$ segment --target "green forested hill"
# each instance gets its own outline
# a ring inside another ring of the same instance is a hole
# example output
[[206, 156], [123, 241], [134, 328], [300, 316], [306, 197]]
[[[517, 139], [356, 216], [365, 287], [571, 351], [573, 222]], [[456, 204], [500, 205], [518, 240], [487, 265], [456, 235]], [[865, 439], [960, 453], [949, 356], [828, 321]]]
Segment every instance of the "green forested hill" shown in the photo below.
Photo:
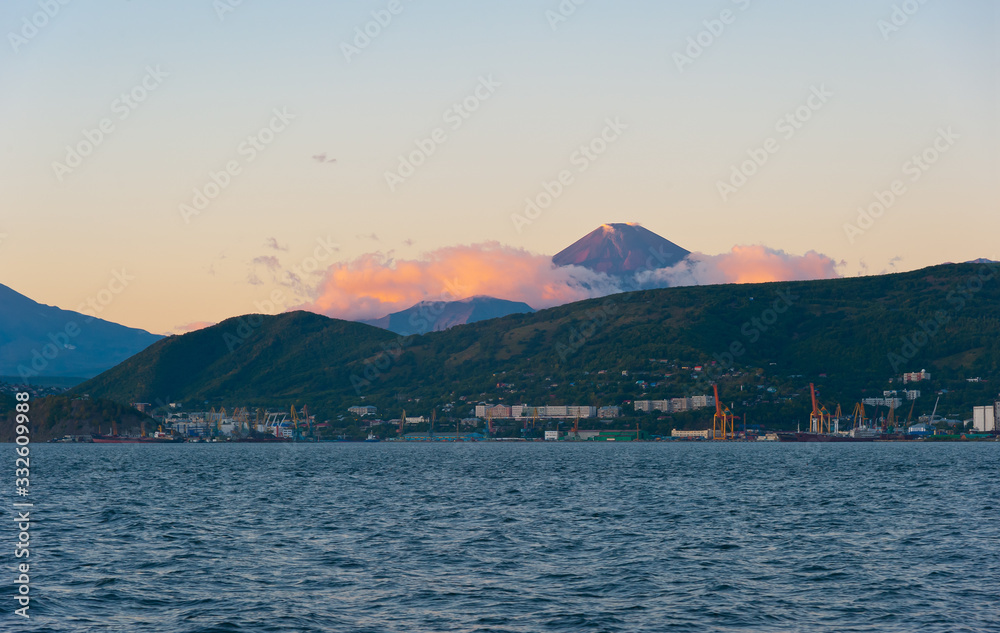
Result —
[[806, 405], [790, 399], [816, 382], [826, 402], [841, 402], [848, 411], [858, 399], [901, 387], [898, 377], [903, 371], [929, 370], [935, 380], [920, 387], [928, 393], [916, 411], [928, 413], [930, 390], [948, 389], [943, 403], [959, 411], [982, 399], [991, 402], [1000, 387], [1000, 268], [970, 264], [940, 266], [902, 274], [818, 281], [690, 287], [634, 292], [481, 322], [421, 336], [401, 337], [380, 329], [301, 312], [272, 316], [247, 315], [200, 331], [164, 339], [124, 363], [79, 386], [75, 391], [119, 401], [210, 403], [214, 406], [308, 404], [311, 410], [329, 418], [362, 401], [396, 413], [401, 407], [416, 416], [444, 403], [457, 402], [456, 415], [468, 415], [468, 403], [485, 400], [539, 404], [616, 404], [636, 398], [656, 399], [711, 392], [711, 382], [720, 382], [724, 398], [759, 407], [764, 417], [786, 416]]
[[[105, 400], [72, 399], [66, 396], [50, 396], [30, 399], [28, 415], [31, 441], [36, 443], [69, 435], [87, 435], [100, 432], [111, 433], [111, 422], [115, 422], [120, 433], [138, 435], [144, 426], [146, 431], [150, 433], [156, 429], [155, 421], [126, 404]], [[5, 411], [0, 407], [0, 442], [13, 442], [16, 436], [16, 415], [11, 397], [10, 407]]]

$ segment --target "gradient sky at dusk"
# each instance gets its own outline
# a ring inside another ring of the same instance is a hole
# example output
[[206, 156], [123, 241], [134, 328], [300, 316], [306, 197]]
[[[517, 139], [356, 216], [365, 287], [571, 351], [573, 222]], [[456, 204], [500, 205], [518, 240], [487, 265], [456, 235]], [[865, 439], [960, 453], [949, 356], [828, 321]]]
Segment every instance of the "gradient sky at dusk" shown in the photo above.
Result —
[[[212, 0], [70, 2], [29, 38], [20, 39], [24, 20], [41, 11], [37, 1], [9, 0], [0, 5], [0, 26], [6, 42], [0, 53], [0, 201], [0, 282], [39, 301], [73, 310], [106, 287], [119, 269], [134, 277], [99, 316], [159, 333], [252, 311], [278, 289], [287, 308], [307, 301], [326, 267], [376, 252], [410, 260], [441, 248], [490, 242], [552, 255], [602, 223], [634, 221], [692, 251], [721, 254], [738, 245], [760, 244], [800, 255], [813, 249], [842, 263], [839, 274], [904, 270], [979, 257], [1000, 258], [998, 93], [1000, 89], [1000, 7], [990, 0], [927, 0], [893, 33], [883, 30], [901, 0], [653, 2], [589, 0], [553, 29], [545, 11], [557, 11], [560, 1], [401, 0], [402, 11], [350, 62], [341, 49], [389, 0], [346, 2], [247, 0], [220, 19]], [[383, 175], [438, 127], [447, 138], [415, 173], [391, 191]], [[519, 232], [510, 219], [565, 168], [575, 179], [549, 208]], [[185, 223], [178, 208], [232, 160], [241, 171], [206, 209]], [[772, 137], [778, 148], [740, 189], [723, 201], [716, 184]], [[115, 127], [83, 163], [60, 180], [52, 167], [106, 117]], [[851, 242], [843, 227], [898, 179], [906, 186], [888, 211]], [[582, 174], [569, 157], [601, 133], [608, 118], [628, 127]], [[726, 9], [734, 20], [682, 71], [673, 57]], [[251, 162], [238, 146], [270, 121], [276, 108], [296, 117]], [[500, 84], [457, 130], [444, 121], [448, 110], [489, 77]], [[790, 139], [776, 129], [776, 121], [800, 107], [820, 88], [830, 95]], [[123, 121], [113, 101], [142, 83], [149, 66], [167, 73]], [[905, 165], [937, 141], [946, 150], [915, 181]], [[317, 239], [340, 245], [314, 275], [300, 267], [317, 249]], [[299, 266], [301, 284], [289, 284], [288, 270]], [[953, 132], [947, 144], [937, 139], [941, 129]]]

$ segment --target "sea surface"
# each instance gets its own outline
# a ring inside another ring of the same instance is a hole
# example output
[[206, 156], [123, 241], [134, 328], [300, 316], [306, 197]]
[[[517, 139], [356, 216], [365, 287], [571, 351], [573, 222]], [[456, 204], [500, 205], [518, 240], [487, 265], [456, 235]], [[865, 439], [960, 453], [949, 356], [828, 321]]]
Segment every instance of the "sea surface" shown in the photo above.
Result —
[[[380, 632], [485, 631], [495, 632], [796, 631], [921, 632], [1000, 631], [1000, 444], [558, 443], [332, 444], [32, 445], [31, 620], [15, 617], [12, 547], [3, 546], [0, 630], [59, 632]], [[7, 520], [1, 538], [11, 546], [17, 537], [14, 521]], [[2, 482], [7, 515], [12, 516], [10, 482]]]

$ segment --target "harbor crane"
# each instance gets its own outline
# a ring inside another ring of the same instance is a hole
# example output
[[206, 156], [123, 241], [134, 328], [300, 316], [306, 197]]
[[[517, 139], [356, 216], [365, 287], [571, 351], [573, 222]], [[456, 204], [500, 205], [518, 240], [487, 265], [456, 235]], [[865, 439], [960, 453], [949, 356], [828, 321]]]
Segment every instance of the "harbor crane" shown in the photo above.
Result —
[[713, 420], [712, 439], [726, 440], [735, 437], [734, 424], [735, 416], [731, 413], [730, 409], [722, 404], [719, 395], [717, 384], [713, 384], [716, 410]]
[[824, 427], [826, 433], [830, 433], [830, 413], [823, 407], [822, 409], [818, 404], [814, 384], [810, 382], [810, 389], [812, 405], [812, 410], [810, 417], [809, 432], [819, 434], [824, 433]]
[[864, 404], [860, 402], [857, 402], [852, 413], [853, 427], [854, 430], [867, 428], [866, 421]]
[[933, 426], [936, 415], [936, 412], [940, 398], [939, 395], [935, 402], [928, 424]]

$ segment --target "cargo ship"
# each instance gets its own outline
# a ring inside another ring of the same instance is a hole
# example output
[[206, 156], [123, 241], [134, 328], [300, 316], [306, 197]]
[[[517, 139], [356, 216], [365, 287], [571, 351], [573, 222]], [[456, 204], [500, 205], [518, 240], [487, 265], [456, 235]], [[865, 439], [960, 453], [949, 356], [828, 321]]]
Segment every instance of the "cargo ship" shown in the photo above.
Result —
[[280, 437], [272, 435], [258, 434], [260, 435], [246, 436], [247, 437], [234, 438], [229, 441], [241, 443], [275, 443], [292, 442], [294, 438], [288, 437]]
[[143, 428], [140, 436], [123, 436], [118, 434], [117, 425], [112, 421], [111, 435], [105, 435], [100, 433], [100, 427], [97, 434], [92, 434], [91, 441], [95, 443], [181, 443], [186, 440], [182, 437], [176, 437], [163, 431], [161, 426], [152, 436], [146, 436]]
[[872, 442], [881, 437], [880, 435], [869, 437], [853, 437], [836, 433], [817, 433], [795, 432], [778, 432], [778, 439], [783, 442]]
[[[778, 432], [778, 439], [783, 442], [872, 442], [882, 437], [881, 432], [865, 432], [845, 434], [831, 431], [831, 416], [824, 408], [820, 408], [817, 401], [814, 385], [810, 382], [810, 390], [812, 402], [812, 410], [810, 417], [809, 432]], [[856, 429], [857, 432], [863, 429]], [[839, 406], [837, 414], [839, 415]]]
[[156, 443], [181, 443], [185, 441], [183, 437], [174, 437], [167, 434], [158, 432], [152, 436], [132, 436], [110, 435], [92, 434], [92, 442], [97, 443], [141, 443], [145, 444]]

